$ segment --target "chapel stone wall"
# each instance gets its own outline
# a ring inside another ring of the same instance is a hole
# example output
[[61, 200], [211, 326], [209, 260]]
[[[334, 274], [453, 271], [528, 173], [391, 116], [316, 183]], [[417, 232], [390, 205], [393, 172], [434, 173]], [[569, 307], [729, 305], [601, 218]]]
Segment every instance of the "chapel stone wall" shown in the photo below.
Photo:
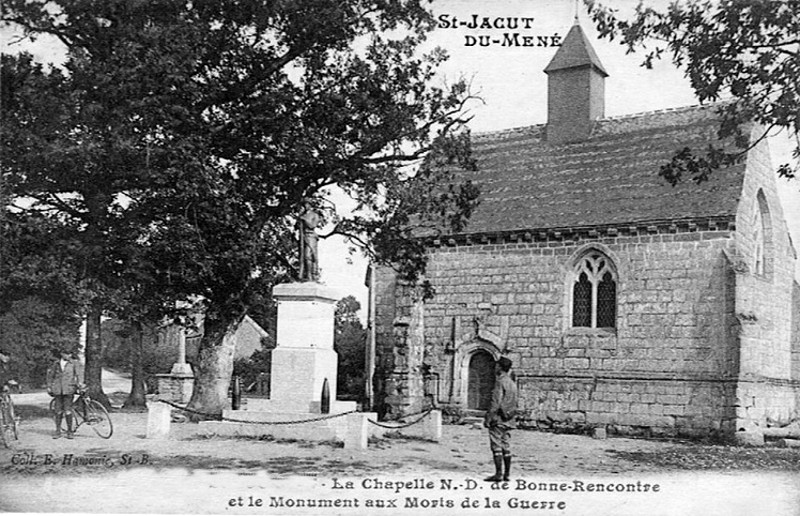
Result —
[[[776, 182], [770, 162], [767, 144], [764, 142], [748, 153], [747, 170], [737, 213], [735, 238], [739, 264], [736, 268], [736, 316], [740, 323], [741, 359], [741, 377], [738, 394], [738, 418], [737, 427], [741, 430], [752, 430], [774, 425], [783, 425], [798, 417], [800, 382], [793, 372], [794, 362], [792, 327], [794, 318], [793, 287], [796, 258], [778, 195]], [[760, 243], [759, 239], [757, 210], [762, 221]], [[758, 246], [762, 249], [759, 259]], [[764, 261], [760, 268], [758, 261]]]
[[794, 382], [795, 396], [795, 405], [796, 409], [800, 408], [800, 381], [800, 284], [793, 282], [793, 301], [792, 318], [793, 322], [792, 337], [792, 381]]
[[[644, 431], [665, 434], [699, 434], [729, 430], [733, 416], [733, 388], [738, 369], [732, 275], [727, 253], [732, 244], [729, 230], [691, 230], [660, 233], [645, 229], [625, 235], [587, 240], [502, 243], [442, 246], [432, 250], [427, 277], [437, 291], [435, 297], [424, 304], [425, 342], [424, 370], [428, 375], [428, 394], [437, 396], [439, 403], [463, 407], [468, 350], [487, 348], [506, 354], [514, 361], [523, 411], [529, 423], [574, 426], [612, 425], [622, 432]], [[591, 247], [602, 250], [614, 261], [618, 276], [617, 326], [615, 330], [572, 328], [569, 309], [570, 275], [576, 257]]]

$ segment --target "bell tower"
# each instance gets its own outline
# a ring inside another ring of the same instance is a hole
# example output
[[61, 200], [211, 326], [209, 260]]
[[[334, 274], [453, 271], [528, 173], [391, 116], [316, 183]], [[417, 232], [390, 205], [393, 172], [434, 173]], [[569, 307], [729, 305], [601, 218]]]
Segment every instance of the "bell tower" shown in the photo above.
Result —
[[594, 121], [604, 116], [604, 80], [608, 75], [576, 19], [562, 44], [544, 71], [548, 76], [548, 116], [546, 133], [547, 141], [552, 144], [571, 143], [587, 139], [591, 132]]

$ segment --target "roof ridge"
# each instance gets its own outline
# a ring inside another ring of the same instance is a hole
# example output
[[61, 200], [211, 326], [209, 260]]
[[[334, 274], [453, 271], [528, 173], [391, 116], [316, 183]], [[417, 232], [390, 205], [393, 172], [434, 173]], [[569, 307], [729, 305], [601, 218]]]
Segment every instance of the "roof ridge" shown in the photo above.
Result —
[[714, 107], [718, 107], [727, 103], [724, 101], [719, 101], [705, 104], [701, 103], [683, 106], [664, 108], [656, 110], [631, 113], [600, 118], [596, 121], [606, 121], [621, 120], [647, 116], [657, 114], [664, 114], [703, 109], [710, 109]]
[[535, 124], [523, 126], [519, 126], [511, 128], [499, 129], [488, 131], [477, 132], [472, 135], [473, 139], [478, 139], [503, 135], [507, 134], [520, 133], [537, 129], [541, 129], [547, 126], [544, 122], [540, 124]]
[[[631, 113], [600, 118], [595, 122], [611, 122], [623, 120], [630, 120], [655, 115], [670, 114], [716, 108], [731, 102], [729, 101], [718, 101], [710, 103], [702, 104], [701, 103], [683, 106], [664, 108], [656, 110]], [[475, 132], [472, 136], [474, 140], [478, 140], [519, 133], [539, 131], [543, 130], [548, 125], [545, 123], [527, 125], [487, 131]]]

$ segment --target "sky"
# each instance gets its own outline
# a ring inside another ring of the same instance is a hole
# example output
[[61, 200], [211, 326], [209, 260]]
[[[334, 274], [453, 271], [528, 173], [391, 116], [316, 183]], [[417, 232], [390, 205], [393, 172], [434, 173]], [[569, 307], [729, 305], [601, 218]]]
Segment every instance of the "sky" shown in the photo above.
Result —
[[[451, 58], [441, 67], [439, 80], [445, 83], [464, 77], [470, 81], [473, 92], [483, 99], [470, 104], [471, 130], [478, 133], [546, 123], [547, 81], [543, 70], [558, 48], [551, 46], [516, 47], [493, 44], [487, 47], [472, 43], [481, 36], [502, 40], [505, 33], [548, 38], [566, 36], [578, 12], [580, 23], [609, 75], [606, 81], [606, 116], [615, 116], [698, 104], [686, 78], [667, 61], [656, 62], [652, 71], [641, 67], [642, 55], [627, 55], [619, 43], [599, 39], [582, 5], [578, 9], [574, 0], [436, 0], [430, 5], [441, 22], [428, 41], [427, 50], [437, 45], [447, 50]], [[366, 308], [367, 290], [365, 283], [367, 261], [358, 254], [351, 255], [341, 239], [331, 238], [320, 243], [321, 280], [338, 291], [341, 296], [354, 295], [362, 304], [362, 318]], [[800, 181], [789, 182], [779, 179], [779, 191], [795, 245], [800, 248]], [[63, 53], [44, 39], [25, 46], [41, 61], [63, 61]], [[474, 16], [494, 20], [500, 18], [508, 25], [508, 18], [516, 19], [518, 29], [472, 29], [459, 23], [472, 21]], [[788, 137], [773, 137], [770, 142], [774, 166], [788, 161], [790, 149]], [[619, 9], [621, 13], [631, 12], [638, 0], [609, 0], [607, 4]], [[647, 3], [656, 8], [665, 5], [666, 1], [654, 0]]]

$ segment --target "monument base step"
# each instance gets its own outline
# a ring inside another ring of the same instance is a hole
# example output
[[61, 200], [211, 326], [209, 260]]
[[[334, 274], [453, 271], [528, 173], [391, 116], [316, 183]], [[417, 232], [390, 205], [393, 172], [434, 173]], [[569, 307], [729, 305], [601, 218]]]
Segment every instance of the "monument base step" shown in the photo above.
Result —
[[[286, 412], [321, 414], [321, 404], [317, 401], [308, 402], [300, 404], [291, 400], [283, 399], [247, 398], [244, 407], [246, 411], [271, 412], [275, 412], [288, 413]], [[330, 402], [330, 414], [336, 414], [353, 411], [357, 409], [357, 403], [354, 401], [337, 401]]]
[[[286, 439], [316, 441], [344, 441], [347, 432], [348, 416], [330, 417], [332, 414], [289, 412], [273, 412], [246, 410], [223, 410], [223, 418], [234, 421], [204, 421], [199, 423], [198, 429], [201, 435], [261, 437], [269, 435], [277, 439]], [[377, 413], [359, 413], [373, 421], [377, 420]], [[368, 429], [374, 433], [375, 427]]]
[[199, 434], [232, 437], [256, 437], [269, 436], [276, 439], [287, 439], [319, 442], [326, 441], [341, 441], [342, 439], [337, 436], [336, 429], [326, 424], [276, 425], [219, 421], [204, 421], [199, 424]]

